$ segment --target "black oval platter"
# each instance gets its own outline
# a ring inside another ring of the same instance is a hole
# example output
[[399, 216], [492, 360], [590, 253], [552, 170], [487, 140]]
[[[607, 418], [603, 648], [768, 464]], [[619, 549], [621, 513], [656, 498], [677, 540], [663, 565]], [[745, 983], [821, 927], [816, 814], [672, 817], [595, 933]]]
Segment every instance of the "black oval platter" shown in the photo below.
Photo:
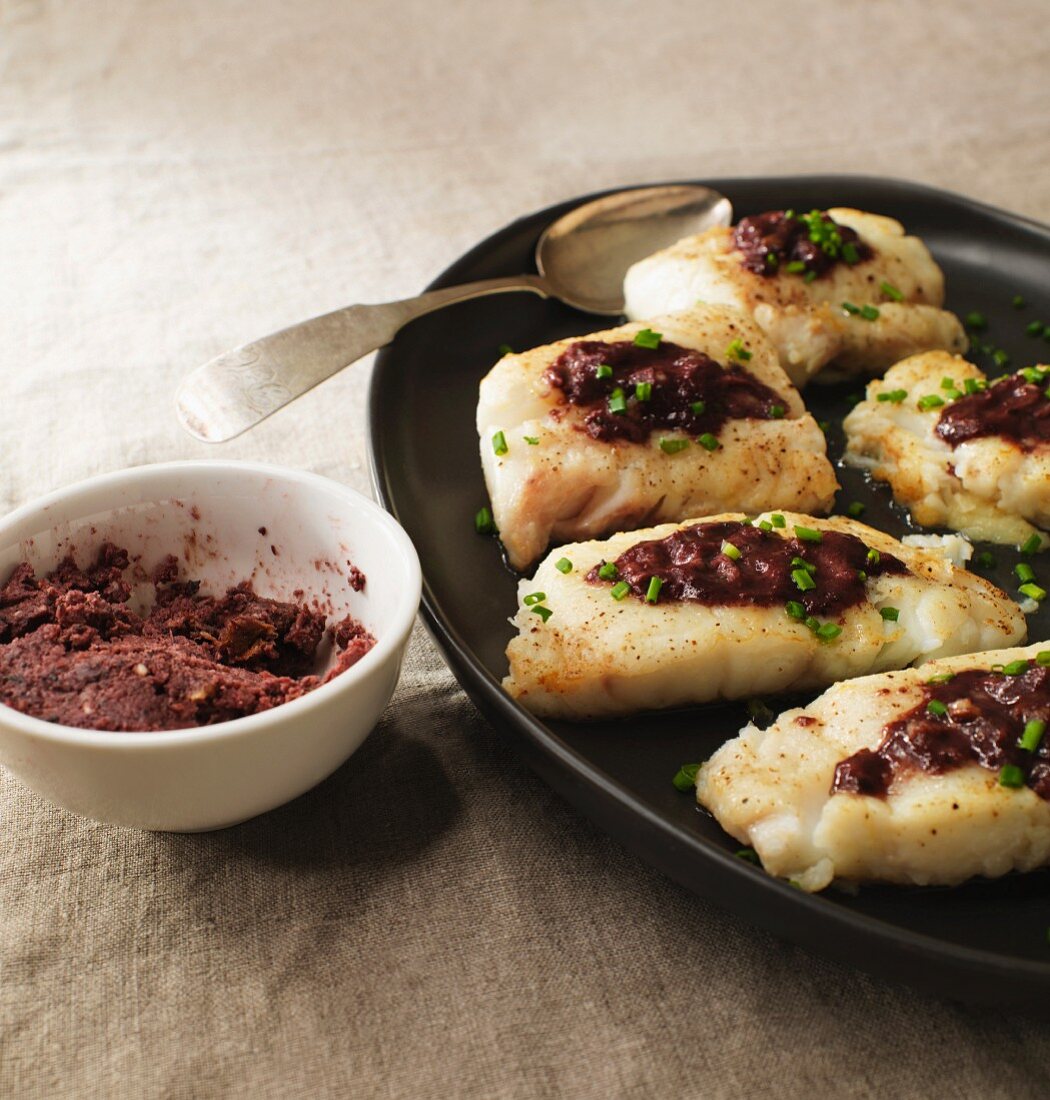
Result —
[[[681, 763], [704, 758], [745, 723], [744, 706], [724, 705], [587, 725], [537, 721], [500, 689], [516, 596], [516, 578], [503, 562], [497, 541], [475, 535], [472, 516], [486, 500], [474, 423], [478, 382], [497, 360], [502, 343], [522, 349], [605, 327], [608, 322], [531, 295], [514, 293], [481, 298], [429, 315], [409, 325], [377, 359], [368, 402], [372, 473], [380, 499], [412, 537], [423, 563], [423, 618], [460, 683], [493, 725], [512, 736], [521, 753], [547, 782], [632, 851], [688, 888], [753, 923], [839, 961], [945, 996], [978, 1003], [1042, 1007], [1050, 994], [1050, 873], [1042, 872], [951, 889], [870, 887], [851, 895], [832, 889], [811, 897], [733, 855], [739, 846], [669, 782]], [[949, 308], [961, 315], [978, 309], [989, 321], [976, 340], [1009, 352], [1012, 368], [1050, 360], [1050, 345], [1024, 332], [1030, 320], [1050, 321], [1050, 228], [961, 197], [904, 181], [846, 176], [703, 180], [731, 198], [737, 217], [768, 209], [849, 206], [890, 215], [926, 241], [946, 273]], [[582, 196], [522, 218], [483, 241], [438, 277], [431, 288], [535, 270], [532, 253], [539, 234], [553, 219], [592, 196]], [[866, 504], [865, 521], [899, 536], [912, 529], [884, 488], [840, 467], [839, 509], [855, 499]], [[804, 398], [817, 419], [830, 421], [829, 449], [834, 460], [842, 452], [841, 420], [858, 385], [809, 387]], [[1012, 548], [990, 547], [998, 563], [984, 573], [1010, 592], [1018, 555]], [[1029, 617], [1030, 639], [1050, 637], [1050, 612]], [[1005, 369], [978, 351], [973, 359], [994, 374]], [[1028, 302], [1022, 309], [1012, 305], [1016, 294]]]

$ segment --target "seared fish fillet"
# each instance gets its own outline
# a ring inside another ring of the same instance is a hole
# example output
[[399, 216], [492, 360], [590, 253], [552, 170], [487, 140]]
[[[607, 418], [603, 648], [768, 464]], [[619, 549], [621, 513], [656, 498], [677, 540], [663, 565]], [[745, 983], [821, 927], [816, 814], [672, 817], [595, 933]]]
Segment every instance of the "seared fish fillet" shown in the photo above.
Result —
[[[819, 616], [809, 624], [788, 614], [787, 601], [764, 607], [725, 599], [720, 605], [658, 597], [652, 604], [632, 593], [618, 600], [609, 584], [586, 579], [601, 563], [616, 563], [626, 551], [698, 525], [747, 522], [739, 512], [618, 534], [607, 540], [560, 546], [541, 563], [534, 578], [519, 585], [519, 610], [512, 621], [519, 631], [508, 646], [509, 673], [502, 686], [537, 715], [571, 719], [592, 719], [790, 690], [823, 688], [841, 679], [904, 666], [930, 658], [1013, 644], [1025, 638], [1025, 620], [1016, 603], [985, 580], [955, 566], [930, 549], [905, 546], [887, 534], [845, 518], [820, 519], [783, 512], [784, 527], [773, 527], [771, 533], [790, 540], [798, 525], [810, 531], [854, 536], [879, 556], [890, 555], [901, 564], [900, 573], [868, 576], [859, 592], [859, 602], [832, 616]], [[721, 554], [705, 559], [710, 568], [736, 585], [733, 561]], [[780, 520], [780, 513], [767, 513], [754, 524]], [[813, 593], [819, 596], [824, 579], [818, 570]], [[787, 596], [800, 601], [805, 594], [792, 589]], [[676, 552], [678, 561], [688, 560], [688, 550]], [[826, 638], [814, 632], [821, 618]]]
[[[895, 499], [908, 508], [915, 520], [925, 526], [946, 526], [977, 540], [1022, 544], [1034, 534], [1045, 547], [1048, 538], [1035, 528], [1050, 528], [1050, 444], [1036, 441], [1029, 447], [1002, 435], [977, 436], [953, 447], [937, 433], [938, 421], [954, 395], [985, 384], [985, 374], [968, 361], [944, 352], [931, 352], [908, 358], [868, 385], [866, 397], [843, 421], [847, 437], [846, 463], [869, 470], [876, 479], [890, 483]], [[1035, 400], [1046, 403], [1043, 382], [1034, 392]], [[989, 391], [994, 394], [1007, 387], [998, 386]]]
[[[827, 375], [877, 374], [906, 355], [929, 349], [966, 350], [967, 340], [957, 317], [943, 310], [943, 275], [920, 238], [905, 235], [902, 225], [890, 218], [845, 208], [826, 211], [837, 224], [854, 230], [873, 255], [852, 265], [841, 262], [811, 281], [781, 264], [774, 274], [758, 274], [744, 266], [742, 253], [735, 247], [732, 227], [717, 227], [684, 240], [631, 266], [624, 282], [627, 317], [636, 318], [686, 310], [701, 302], [737, 307], [750, 314], [772, 340], [784, 369], [800, 388], [830, 363], [835, 369]], [[874, 319], [844, 310], [842, 303], [878, 309]]]
[[[664, 342], [702, 353], [751, 377], [778, 394], [780, 418], [729, 419], [719, 428], [714, 451], [705, 448], [694, 433], [669, 428], [653, 430], [640, 440], [595, 438], [587, 429], [588, 407], [567, 403], [561, 390], [552, 385], [547, 372], [565, 351], [583, 341], [632, 342], [643, 326], [636, 323], [505, 356], [482, 381], [477, 416], [481, 458], [496, 523], [511, 566], [525, 570], [552, 542], [598, 536], [642, 524], [737, 507], [755, 512], [776, 506], [821, 513], [831, 509], [837, 485], [822, 433], [778, 363], [774, 351], [753, 321], [735, 311], [705, 306], [685, 316], [654, 318], [644, 326], [661, 334]], [[733, 362], [726, 352], [737, 347], [748, 358]]]
[[1045, 644], [948, 658], [916, 668], [865, 677], [835, 685], [807, 707], [786, 711], [765, 731], [750, 725], [716, 751], [697, 776], [697, 797], [731, 836], [755, 849], [768, 873], [790, 879], [807, 891], [820, 890], [833, 881], [955, 885], [975, 875], [1000, 876], [1012, 870], [1029, 870], [1050, 863], [1050, 804], [1033, 786], [1046, 790], [1047, 746], [1021, 750], [1017, 741], [1032, 729], [1028, 719], [1047, 722], [1046, 703], [1002, 676], [1010, 706], [1017, 710], [1008, 753], [1023, 763], [1011, 778], [994, 758], [985, 766], [971, 759], [936, 773], [904, 759], [883, 797], [833, 787], [843, 761], [870, 759], [883, 742], [886, 727], [916, 709], [935, 735], [941, 718], [933, 714], [926, 720], [931, 678], [942, 682], [974, 669], [1010, 668], [1050, 658]]

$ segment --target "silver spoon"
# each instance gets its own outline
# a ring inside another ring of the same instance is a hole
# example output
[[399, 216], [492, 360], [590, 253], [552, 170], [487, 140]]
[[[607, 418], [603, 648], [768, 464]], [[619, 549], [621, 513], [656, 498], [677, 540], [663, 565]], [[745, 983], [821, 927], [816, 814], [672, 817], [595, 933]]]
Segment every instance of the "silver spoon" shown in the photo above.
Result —
[[491, 293], [525, 291], [556, 298], [582, 311], [609, 316], [620, 315], [624, 306], [622, 284], [627, 268], [638, 260], [688, 235], [732, 222], [730, 200], [704, 186], [674, 185], [633, 189], [609, 194], [572, 210], [548, 226], [536, 245], [536, 263], [540, 274], [491, 279], [428, 292], [414, 298], [382, 304], [353, 305], [298, 324], [227, 352], [190, 373], [182, 382], [176, 397], [176, 411], [183, 428], [201, 441], [216, 443], [235, 437], [351, 363], [390, 342], [406, 323], [444, 306]]

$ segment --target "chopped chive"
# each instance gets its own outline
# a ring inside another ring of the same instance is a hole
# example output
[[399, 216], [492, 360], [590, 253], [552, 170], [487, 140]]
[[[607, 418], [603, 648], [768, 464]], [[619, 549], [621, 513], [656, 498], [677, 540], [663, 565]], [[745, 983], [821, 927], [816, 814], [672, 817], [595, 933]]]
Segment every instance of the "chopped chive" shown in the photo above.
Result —
[[847, 508], [847, 514], [853, 518], [860, 518], [866, 510], [866, 506], [861, 502], [857, 501], [852, 501]]
[[878, 319], [880, 315], [880, 312], [878, 308], [869, 304], [864, 304], [860, 310], [860, 314], [863, 319], [870, 321], [874, 321]]
[[981, 388], [980, 384], [980, 380], [971, 377], [964, 380], [964, 389], [966, 394], [971, 395], [979, 392]]
[[1019, 294], [1012, 297], [1012, 305], [1014, 309], [1023, 309], [1026, 304], [1026, 300]]
[[547, 598], [546, 593], [538, 591], [525, 595], [523, 598], [523, 604], [528, 607], [544, 602]]
[[741, 337], [736, 337], [729, 345], [726, 350], [726, 357], [743, 361], [749, 361], [752, 357], [752, 353], [744, 347]]
[[539, 437], [523, 436], [523, 439], [525, 443], [531, 446], [536, 446], [540, 443]]
[[1043, 601], [1047, 596], [1047, 590], [1034, 583], [1026, 583], [1019, 586], [1019, 592], [1024, 595], [1039, 602]]
[[514, 354], [513, 350], [508, 344], [504, 343], [499, 345], [498, 350], [500, 355], [503, 356]]
[[545, 624], [554, 613], [548, 608], [541, 605], [535, 605], [530, 608], [531, 612], [539, 616]]
[[677, 453], [681, 451], [689, 446], [689, 440], [681, 438], [660, 438], [659, 445], [662, 451], [669, 455]]
[[1034, 533], [1020, 545], [1019, 550], [1022, 554], [1030, 555], [1035, 553], [1041, 548], [1042, 542], [1041, 537]]
[[880, 614], [883, 619], [887, 621], [891, 621], [895, 622], [899, 620], [900, 612], [898, 608], [887, 606], [880, 609]]
[[841, 302], [841, 308], [850, 315], [859, 315], [861, 311], [859, 307], [852, 303], [847, 301]]
[[1010, 362], [1010, 356], [1003, 348], [996, 348], [991, 353], [994, 362], [999, 366], [1007, 366]]
[[573, 563], [567, 558], [563, 557], [554, 564], [556, 569], [563, 574], [568, 574], [572, 572], [573, 568]]
[[995, 567], [996, 561], [994, 555], [987, 551], [982, 551], [976, 555], [975, 563], [979, 568], [986, 569], [991, 569]]
[[596, 370], [596, 377], [600, 380], [606, 380], [612, 377], [614, 372], [611, 365], [602, 363], [604, 364], [599, 364]]
[[810, 270], [805, 274], [804, 278], [804, 282], [808, 284], [813, 282], [818, 276], [818, 272], [814, 270]]
[[1024, 562], [1021, 562], [1014, 567], [1014, 572], [1020, 582], [1025, 583], [1035, 580], [1035, 573], [1031, 566]]
[[753, 848], [747, 847], [740, 849], [735, 852], [735, 856], [740, 859], [753, 864], [757, 866], [760, 865], [760, 859], [757, 853]]
[[657, 349], [660, 345], [663, 335], [648, 328], [644, 328], [634, 335], [633, 342], [636, 346], [652, 350]]
[[483, 507], [475, 514], [474, 521], [476, 533], [480, 535], [491, 535], [495, 533], [496, 529], [492, 514], [488, 507]]
[[787, 602], [785, 606], [785, 611], [790, 618], [800, 621], [803, 621], [806, 617], [806, 612], [804, 606], [801, 602], [792, 600]]
[[822, 541], [824, 534], [819, 530], [799, 525], [795, 525], [794, 530], [796, 537], [802, 541], [818, 543]]
[[611, 588], [610, 593], [613, 599], [620, 601], [628, 594], [630, 588], [626, 581], [620, 581]]
[[818, 627], [815, 632], [817, 636], [821, 641], [830, 642], [839, 636], [842, 632], [842, 627], [834, 623], [826, 622]]
[[945, 375], [941, 381], [941, 389], [946, 390], [950, 390], [956, 388], [955, 380]]
[[698, 416], [703, 414], [706, 410], [706, 402], [701, 400], [690, 403], [690, 408], [693, 414]]
[[800, 591], [808, 591], [816, 588], [816, 583], [808, 570], [804, 569], [794, 569], [791, 574], [793, 581]]
[[1039, 719], [1031, 719], [1025, 723], [1022, 735], [1018, 743], [1021, 748], [1033, 753], [1038, 749], [1046, 729], [1046, 722]]
[[657, 576], [653, 576], [650, 580], [644, 601], [651, 604], [657, 603], [660, 591], [664, 583], [663, 579]]
[[768, 252], [765, 257], [766, 266], [774, 269], [778, 267], [779, 263], [779, 256], [773, 252]]
[[846, 263], [852, 266], [859, 262], [860, 257], [857, 248], [853, 242], [846, 242], [842, 247], [842, 256]]
[[955, 401], [959, 399], [963, 396], [962, 392], [955, 388], [944, 391], [944, 397], [950, 401]]
[[769, 416], [773, 419], [780, 419], [784, 417], [786, 411], [784, 406], [778, 405], [772, 405], [769, 410]]
[[774, 528], [786, 528], [786, 522], [785, 517], [781, 514], [775, 514], [770, 515], [770, 519]]
[[627, 410], [626, 398], [622, 387], [615, 387], [610, 395], [608, 402], [608, 409], [610, 413], [617, 415], [624, 415]]
[[895, 302], [900, 302], [904, 300], [904, 295], [898, 288], [886, 281], [880, 282], [880, 290], [885, 296]]
[[1011, 788], [1021, 788], [1025, 785], [1024, 778], [1024, 774], [1021, 768], [1016, 765], [1007, 764], [1002, 767], [999, 774], [999, 784], [1004, 787]]
[[869, 565], [877, 565], [880, 561], [880, 552], [873, 548], [869, 548], [866, 556], [866, 560]]
[[503, 431], [497, 431], [492, 438], [492, 444], [494, 453], [499, 457], [508, 453], [509, 448]]
[[800, 260], [796, 260], [788, 263], [785, 268], [788, 273], [795, 274], [800, 274], [806, 271], [806, 267], [805, 262]]
[[919, 398], [917, 405], [918, 410], [926, 411], [935, 408], [942, 407], [945, 403], [943, 399], [938, 395], [934, 394], [929, 394]]
[[1033, 321], [1026, 326], [1025, 333], [1030, 337], [1038, 337], [1043, 335], [1047, 327], [1041, 322], [1037, 321]]
[[927, 711], [932, 714], [940, 717], [946, 715], [948, 711], [947, 706], [940, 700], [932, 699], [927, 705]]
[[598, 568], [598, 577], [603, 580], [616, 580], [619, 574], [618, 568], [614, 562], [605, 562]]
[[741, 551], [733, 544], [727, 540], [724, 540], [721, 545], [721, 553], [732, 560], [739, 560], [741, 556]]
[[1006, 675], [1014, 676], [1024, 674], [1028, 669], [1029, 665], [1027, 660], [1019, 659], [1003, 665], [1002, 672]]
[[811, 616], [807, 616], [803, 624], [814, 633], [818, 630], [821, 624], [819, 620]]
[[762, 699], [756, 698], [747, 700], [746, 707], [749, 716], [755, 724], [760, 726], [760, 728], [766, 728], [775, 718], [775, 714], [771, 709]]
[[637, 400], [641, 402], [646, 402], [651, 399], [652, 391], [652, 383], [648, 382], [641, 382], [636, 384], [634, 395]]
[[1045, 651], [1039, 651], [1036, 655], [1035, 659], [1036, 663], [1039, 667], [1050, 667], [1050, 650]]
[[719, 440], [713, 434], [708, 432], [701, 435], [696, 441], [711, 453], [721, 447]]
[[908, 395], [908, 391], [901, 389], [880, 392], [877, 396], [877, 401], [882, 402], [888, 402], [898, 404], [904, 401]]
[[701, 765], [700, 763], [682, 765], [672, 780], [674, 787], [681, 792], [686, 792], [695, 787], [696, 778]]
[[964, 326], [972, 331], [981, 331], [987, 328], [988, 324], [987, 319], [984, 314], [978, 311], [970, 311], [964, 318]]
[[868, 573], [862, 570], [858, 570], [856, 575], [858, 579], [862, 582], [867, 582], [868, 578]]
[[773, 529], [773, 524], [766, 520], [761, 520], [763, 521], [759, 521], [757, 525], [759, 529], [765, 532], [771, 532]]
[[940, 684], [950, 682], [954, 677], [956, 675], [952, 672], [946, 672], [931, 677], [925, 682], [928, 684]]
[[794, 556], [791, 560], [791, 565], [796, 568], [803, 568], [811, 573], [815, 573], [818, 567], [813, 563], [807, 561], [799, 556]]

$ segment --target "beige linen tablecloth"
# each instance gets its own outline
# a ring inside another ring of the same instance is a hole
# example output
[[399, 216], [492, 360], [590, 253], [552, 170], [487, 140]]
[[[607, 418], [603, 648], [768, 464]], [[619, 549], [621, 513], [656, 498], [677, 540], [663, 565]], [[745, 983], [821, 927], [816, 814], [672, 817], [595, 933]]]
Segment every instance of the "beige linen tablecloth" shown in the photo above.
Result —
[[[0, 508], [87, 475], [142, 462], [209, 455], [278, 460], [367, 488], [362, 406], [369, 364], [359, 364], [237, 442], [212, 452], [181, 434], [171, 414], [171, 391], [184, 371], [241, 341], [348, 302], [410, 295], [473, 242], [521, 213], [586, 190], [653, 179], [810, 171], [868, 172], [914, 178], [1050, 220], [1047, 126], [1050, 74], [1047, 5], [1035, 1], [621, 2], [229, 2], [0, 0]], [[1042, 1097], [1050, 1094], [1050, 1040], [1045, 1022], [951, 1006], [835, 965], [753, 930], [629, 857], [530, 774], [472, 708], [421, 631], [414, 640], [400, 688], [375, 734], [339, 773], [291, 806], [213, 836], [150, 835], [77, 820], [0, 777], [0, 1094], [6, 1097], [714, 1097], [791, 1096]]]

